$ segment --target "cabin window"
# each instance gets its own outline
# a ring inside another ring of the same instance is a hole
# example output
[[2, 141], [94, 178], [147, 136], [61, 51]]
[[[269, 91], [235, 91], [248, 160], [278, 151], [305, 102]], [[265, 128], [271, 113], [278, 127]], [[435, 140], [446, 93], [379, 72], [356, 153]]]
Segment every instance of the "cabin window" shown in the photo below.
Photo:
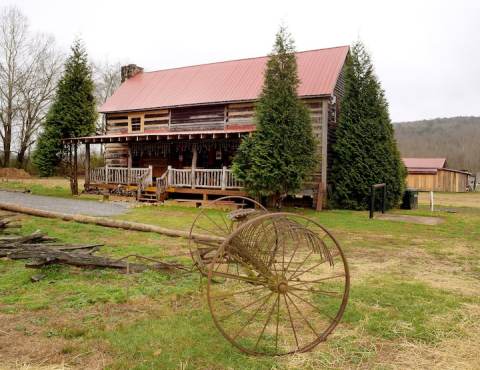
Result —
[[143, 121], [142, 116], [132, 116], [134, 117], [129, 117], [129, 132], [132, 133], [139, 132], [143, 132]]

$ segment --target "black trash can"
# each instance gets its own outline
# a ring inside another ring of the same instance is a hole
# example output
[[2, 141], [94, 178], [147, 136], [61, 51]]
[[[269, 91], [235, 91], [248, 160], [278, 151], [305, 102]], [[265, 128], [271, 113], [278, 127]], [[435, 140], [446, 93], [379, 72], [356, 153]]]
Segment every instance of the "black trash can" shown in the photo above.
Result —
[[404, 209], [417, 209], [418, 207], [418, 191], [417, 189], [407, 188], [404, 193], [401, 208]]

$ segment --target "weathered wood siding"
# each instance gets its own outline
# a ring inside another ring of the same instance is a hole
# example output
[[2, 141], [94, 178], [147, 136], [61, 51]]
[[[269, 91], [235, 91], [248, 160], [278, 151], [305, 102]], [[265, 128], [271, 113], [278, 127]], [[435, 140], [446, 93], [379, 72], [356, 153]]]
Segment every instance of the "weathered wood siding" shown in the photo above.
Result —
[[243, 127], [246, 125], [254, 125], [254, 102], [249, 102], [245, 103], [228, 104], [226, 111], [226, 122], [227, 128], [236, 128]]
[[328, 134], [327, 157], [327, 173], [330, 172], [332, 167], [334, 158], [333, 153], [333, 147], [336, 142], [336, 130], [339, 116], [340, 112], [340, 105], [342, 100], [344, 96], [344, 87], [345, 83], [344, 78], [344, 67], [340, 74], [338, 79], [334, 90], [335, 102], [329, 101], [328, 124]]
[[128, 133], [128, 113], [121, 113], [117, 114], [106, 114], [106, 130], [107, 134], [123, 134]]
[[184, 107], [170, 110], [170, 130], [175, 131], [185, 131], [210, 130], [223, 129], [225, 124], [225, 116], [226, 107], [223, 105], [212, 105], [208, 106]]
[[439, 169], [436, 174], [408, 174], [407, 179], [407, 187], [428, 191], [453, 192], [462, 192], [466, 191], [468, 178], [467, 174], [446, 169]]
[[109, 143], [105, 145], [105, 164], [109, 166], [116, 167], [128, 167], [128, 155], [129, 151], [127, 143]]
[[[212, 105], [208, 106], [165, 109], [150, 111], [107, 114], [106, 118], [107, 124], [107, 134], [126, 134], [131, 131], [129, 128], [131, 118], [136, 117], [141, 117], [143, 130], [140, 132], [151, 133], [168, 131], [191, 130], [233, 129], [254, 125], [254, 102], [246, 102], [244, 103], [236, 103], [224, 105]], [[304, 100], [311, 113], [313, 131], [316, 138], [321, 142], [323, 114], [323, 99], [317, 98], [313, 98]]]
[[[130, 123], [133, 117], [141, 117], [142, 127], [142, 132], [149, 133], [172, 131], [196, 131], [216, 129], [236, 129], [255, 125], [254, 112], [254, 102], [246, 102], [221, 105], [164, 109], [150, 111], [107, 114], [106, 118], [107, 126], [107, 134], [127, 134], [131, 132]], [[325, 106], [326, 98], [309, 98], [304, 101], [310, 112], [311, 116], [313, 133], [317, 142], [317, 156], [321, 160], [323, 136], [325, 131], [323, 125], [326, 118]], [[114, 143], [105, 145], [105, 156], [106, 164], [110, 166], [128, 166], [128, 143]], [[321, 180], [321, 163], [307, 186], [309, 190], [316, 191]]]

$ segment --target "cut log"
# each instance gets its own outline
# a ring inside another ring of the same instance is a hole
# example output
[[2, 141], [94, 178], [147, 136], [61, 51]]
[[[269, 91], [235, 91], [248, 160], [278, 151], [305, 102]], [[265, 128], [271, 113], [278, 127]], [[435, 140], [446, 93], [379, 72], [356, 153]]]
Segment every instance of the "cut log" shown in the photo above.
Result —
[[[12, 212], [16, 212], [41, 217], [60, 219], [66, 221], [73, 221], [86, 224], [92, 224], [107, 227], [146, 232], [152, 232], [168, 236], [189, 238], [191, 234], [187, 231], [170, 229], [158, 226], [133, 222], [116, 220], [112, 219], [82, 215], [65, 214], [65, 213], [47, 211], [5, 203], [0, 203], [0, 209], [6, 210]], [[203, 241], [215, 243], [222, 243], [225, 238], [217, 236], [193, 233], [192, 238], [199, 241]]]

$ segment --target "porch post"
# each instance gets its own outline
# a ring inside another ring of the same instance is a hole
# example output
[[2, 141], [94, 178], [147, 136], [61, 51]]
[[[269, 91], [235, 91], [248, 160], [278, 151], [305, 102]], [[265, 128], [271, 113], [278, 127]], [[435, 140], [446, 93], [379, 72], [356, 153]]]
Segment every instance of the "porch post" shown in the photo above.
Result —
[[88, 190], [90, 183], [90, 143], [85, 143], [85, 162], [84, 166], [85, 170], [85, 177], [84, 186], [85, 190]]
[[223, 166], [222, 171], [221, 188], [222, 190], [226, 190], [227, 180], [227, 167], [225, 166]]
[[173, 175], [172, 167], [170, 164], [167, 168], [167, 186], [172, 186], [172, 185], [173, 180], [172, 182]]
[[152, 185], [153, 183], [153, 166], [151, 165], [148, 166], [149, 172], [149, 176], [148, 181], [149, 185]]
[[132, 147], [128, 146], [127, 161], [127, 185], [129, 186], [131, 182], [131, 175], [132, 159], [131, 148]]
[[78, 195], [78, 161], [77, 150], [78, 144], [76, 143], [74, 143], [74, 149], [73, 168], [73, 195]]
[[197, 161], [197, 157], [198, 155], [196, 145], [192, 145], [192, 151], [193, 151], [192, 155], [191, 174], [191, 188], [194, 189], [195, 187], [195, 173]]
[[108, 166], [106, 163], [105, 168], [105, 184], [108, 184]]

